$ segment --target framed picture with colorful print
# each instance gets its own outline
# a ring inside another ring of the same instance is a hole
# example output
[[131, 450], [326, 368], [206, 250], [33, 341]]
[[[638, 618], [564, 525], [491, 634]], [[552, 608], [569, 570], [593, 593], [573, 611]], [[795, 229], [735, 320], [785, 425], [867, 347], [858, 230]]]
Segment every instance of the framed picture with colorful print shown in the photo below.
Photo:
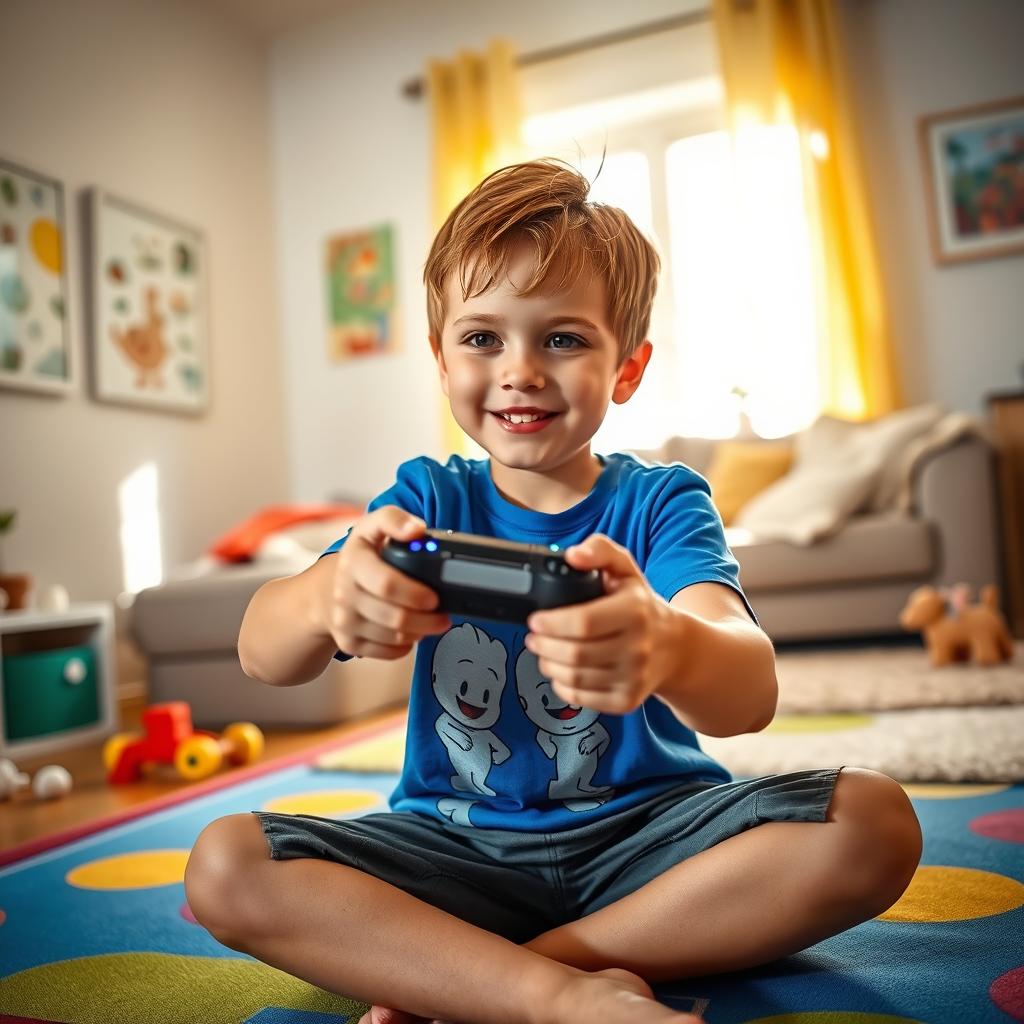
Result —
[[67, 311], [66, 234], [63, 186], [60, 181], [0, 158], [0, 386], [65, 395], [74, 384]]
[[137, 406], [160, 411], [199, 414], [208, 407], [209, 383], [207, 324], [206, 248], [203, 234], [197, 229], [94, 188], [85, 197], [89, 254], [89, 287], [91, 335], [90, 360], [92, 394], [99, 401]]
[[936, 263], [951, 263], [1024, 253], [1024, 96], [1013, 98], [929, 115], [919, 120], [919, 139], [924, 169], [932, 251]]

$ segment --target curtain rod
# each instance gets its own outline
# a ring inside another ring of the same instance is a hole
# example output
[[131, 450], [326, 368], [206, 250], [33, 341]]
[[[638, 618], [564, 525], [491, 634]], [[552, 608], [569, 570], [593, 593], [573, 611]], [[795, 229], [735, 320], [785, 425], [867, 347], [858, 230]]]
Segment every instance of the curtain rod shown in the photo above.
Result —
[[[705, 9], [666, 18], [656, 21], [631, 27], [582, 40], [521, 55], [516, 59], [519, 66], [538, 64], [580, 52], [630, 40], [655, 33], [708, 21], [711, 13]], [[403, 94], [410, 99], [418, 99], [426, 92], [423, 77], [407, 80], [402, 89]]]

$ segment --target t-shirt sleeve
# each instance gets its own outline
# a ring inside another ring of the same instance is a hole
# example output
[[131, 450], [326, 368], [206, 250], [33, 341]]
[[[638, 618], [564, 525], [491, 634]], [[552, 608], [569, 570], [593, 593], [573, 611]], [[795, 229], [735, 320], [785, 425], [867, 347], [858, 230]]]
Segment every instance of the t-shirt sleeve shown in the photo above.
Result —
[[739, 566], [726, 541], [721, 518], [711, 499], [709, 486], [702, 476], [683, 466], [667, 480], [656, 498], [651, 518], [648, 557], [643, 571], [652, 588], [668, 602], [685, 586], [703, 582], [716, 582], [731, 587], [741, 598], [752, 620], [759, 622], [742, 588], [739, 577]]
[[[383, 506], [394, 505], [425, 520], [429, 525], [433, 520], [433, 515], [429, 507], [434, 503], [430, 501], [432, 490], [430, 486], [430, 475], [425, 460], [421, 458], [408, 461], [399, 466], [395, 483], [371, 500], [367, 506], [366, 513], [370, 513]], [[334, 542], [321, 553], [320, 557], [336, 553], [342, 548], [351, 532], [351, 527], [346, 534]], [[350, 660], [353, 656], [338, 650], [334, 656], [337, 660], [344, 661]]]

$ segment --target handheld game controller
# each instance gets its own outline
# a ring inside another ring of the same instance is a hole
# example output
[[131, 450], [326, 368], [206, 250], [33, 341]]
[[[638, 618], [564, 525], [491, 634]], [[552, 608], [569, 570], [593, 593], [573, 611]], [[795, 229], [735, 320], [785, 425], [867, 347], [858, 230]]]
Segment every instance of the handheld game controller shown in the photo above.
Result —
[[440, 599], [438, 610], [457, 615], [523, 623], [532, 611], [584, 602], [602, 596], [603, 590], [600, 570], [583, 571], [572, 568], [555, 546], [525, 544], [448, 530], [427, 530], [424, 536], [408, 542], [389, 540], [380, 553], [384, 561], [436, 591]]

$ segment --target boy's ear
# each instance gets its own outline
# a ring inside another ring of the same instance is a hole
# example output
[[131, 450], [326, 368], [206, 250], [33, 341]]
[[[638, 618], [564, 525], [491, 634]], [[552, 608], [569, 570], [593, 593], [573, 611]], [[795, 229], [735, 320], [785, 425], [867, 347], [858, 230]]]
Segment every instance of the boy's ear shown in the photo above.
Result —
[[441, 345], [439, 339], [432, 335], [428, 335], [428, 339], [435, 359], [437, 362], [441, 385], [444, 395], [449, 396], [448, 381], [448, 377]]
[[623, 404], [628, 401], [638, 387], [642, 379], [653, 350], [653, 345], [649, 340], [645, 340], [622, 364], [619, 368], [612, 394], [612, 401], [618, 404]]

